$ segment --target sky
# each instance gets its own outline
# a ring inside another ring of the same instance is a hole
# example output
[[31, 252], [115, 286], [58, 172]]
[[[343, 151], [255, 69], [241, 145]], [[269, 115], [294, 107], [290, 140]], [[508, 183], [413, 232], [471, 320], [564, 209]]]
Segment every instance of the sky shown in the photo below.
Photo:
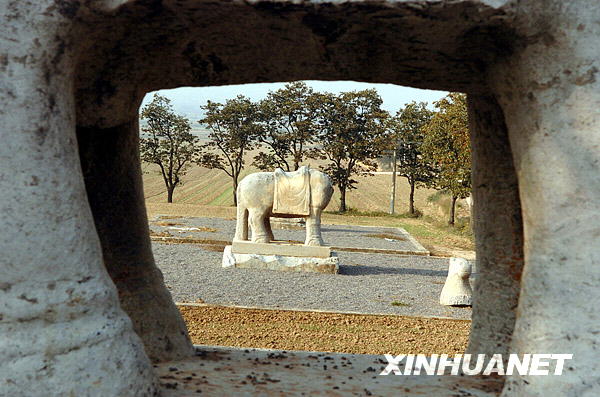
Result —
[[[157, 91], [162, 95], [170, 99], [175, 111], [189, 118], [193, 121], [199, 119], [202, 114], [200, 108], [208, 100], [222, 103], [241, 94], [255, 101], [265, 98], [268, 92], [283, 88], [286, 83], [261, 83], [253, 84], [204, 87], [184, 87]], [[305, 81], [310, 86], [316, 91], [337, 93], [345, 91], [361, 90], [375, 87], [383, 100], [383, 108], [393, 114], [406, 104], [413, 101], [433, 103], [449, 93], [440, 91], [418, 89], [390, 84], [378, 84], [348, 81]], [[142, 107], [152, 100], [153, 93], [148, 93], [142, 103]]]

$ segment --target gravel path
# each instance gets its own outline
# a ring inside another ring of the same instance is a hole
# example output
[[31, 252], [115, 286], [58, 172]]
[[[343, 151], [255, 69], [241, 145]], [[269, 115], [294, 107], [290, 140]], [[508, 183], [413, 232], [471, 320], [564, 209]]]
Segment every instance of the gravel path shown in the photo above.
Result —
[[221, 268], [222, 253], [205, 250], [194, 244], [166, 244], [154, 242], [153, 248], [157, 264], [163, 272], [166, 283], [175, 301], [195, 302], [199, 299], [211, 304], [293, 309], [325, 310], [379, 314], [395, 314], [419, 316], [440, 316], [467, 319], [471, 317], [471, 309], [446, 307], [439, 304], [438, 300], [447, 272], [448, 259], [417, 256], [405, 256], [385, 254], [338, 252], [340, 259], [340, 275], [267, 271], [254, 269]]

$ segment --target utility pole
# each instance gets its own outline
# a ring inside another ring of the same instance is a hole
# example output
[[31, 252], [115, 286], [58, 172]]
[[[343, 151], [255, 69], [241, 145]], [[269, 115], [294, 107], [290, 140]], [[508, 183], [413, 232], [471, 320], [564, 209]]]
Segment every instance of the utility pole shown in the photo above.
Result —
[[396, 146], [393, 150], [392, 163], [393, 161], [392, 168], [392, 186], [390, 198], [390, 206], [389, 213], [393, 215], [395, 212], [395, 204], [396, 186], [397, 156], [397, 148]]

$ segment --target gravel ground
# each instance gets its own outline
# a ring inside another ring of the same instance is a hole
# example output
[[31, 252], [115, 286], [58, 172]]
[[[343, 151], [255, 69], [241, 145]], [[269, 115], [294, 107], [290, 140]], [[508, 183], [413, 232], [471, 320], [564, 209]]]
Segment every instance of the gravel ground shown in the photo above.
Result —
[[[368, 227], [345, 225], [330, 225], [322, 224], [322, 234], [325, 244], [329, 246], [360, 248], [387, 249], [406, 251], [419, 251], [425, 249], [416, 245], [408, 238], [408, 233], [402, 229], [386, 227]], [[155, 233], [168, 232], [176, 237], [187, 237], [231, 241], [235, 233], [235, 220], [218, 218], [178, 218], [164, 219], [154, 218], [149, 225]], [[300, 228], [291, 230], [277, 229], [274, 226], [273, 231], [276, 239], [304, 242], [305, 238], [305, 230]]]
[[394, 314], [418, 316], [439, 316], [470, 320], [471, 309], [447, 307], [437, 303], [446, 276], [448, 259], [444, 258], [367, 253], [338, 252], [340, 259], [340, 274], [297, 273], [221, 267], [222, 253], [205, 250], [194, 244], [168, 244], [153, 242], [153, 248], [157, 264], [164, 273], [165, 281], [176, 302], [194, 302], [200, 299], [209, 304], [291, 309], [324, 310], [378, 314]]

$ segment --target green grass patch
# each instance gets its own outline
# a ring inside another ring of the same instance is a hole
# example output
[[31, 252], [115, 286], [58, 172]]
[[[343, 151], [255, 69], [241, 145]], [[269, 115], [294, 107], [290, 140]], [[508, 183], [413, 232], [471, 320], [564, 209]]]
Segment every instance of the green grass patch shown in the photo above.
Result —
[[461, 237], [466, 237], [473, 241], [474, 235], [470, 223], [470, 217], [465, 217], [455, 218], [455, 222], [454, 226], [448, 224], [446, 220], [442, 220], [428, 216], [424, 217], [424, 219], [427, 222], [433, 225], [445, 233]]
[[352, 208], [345, 213], [325, 211], [324, 218], [327, 223], [343, 223], [367, 226], [386, 227], [399, 227], [404, 229], [410, 234], [427, 247], [432, 245], [448, 246], [452, 246], [456, 248], [470, 250], [474, 249], [473, 236], [469, 223], [469, 218], [458, 218], [454, 227], [447, 224], [447, 220], [426, 216], [416, 219], [409, 217], [404, 214], [391, 215], [381, 211], [359, 211]]
[[436, 192], [432, 194], [427, 197], [427, 201], [431, 203], [435, 203], [439, 201], [443, 198], [447, 197], [450, 195], [445, 191], [436, 191]]
[[372, 234], [366, 234], [365, 237], [370, 237], [384, 239], [390, 239], [394, 240], [403, 241], [407, 239], [404, 237], [394, 233], [374, 233]]
[[[228, 200], [228, 199], [233, 197], [233, 187], [231, 186], [226, 189], [218, 196], [209, 203], [208, 205], [221, 205], [228, 204], [224, 202]], [[233, 201], [231, 198], [230, 202], [231, 204]]]
[[346, 212], [332, 211], [323, 211], [326, 213], [334, 215], [351, 216], [379, 217], [391, 218], [396, 219], [417, 218], [421, 216], [421, 212], [417, 210], [415, 214], [411, 214], [407, 212], [398, 214], [391, 214], [387, 212], [383, 211], [362, 211], [355, 208], [348, 208]]

